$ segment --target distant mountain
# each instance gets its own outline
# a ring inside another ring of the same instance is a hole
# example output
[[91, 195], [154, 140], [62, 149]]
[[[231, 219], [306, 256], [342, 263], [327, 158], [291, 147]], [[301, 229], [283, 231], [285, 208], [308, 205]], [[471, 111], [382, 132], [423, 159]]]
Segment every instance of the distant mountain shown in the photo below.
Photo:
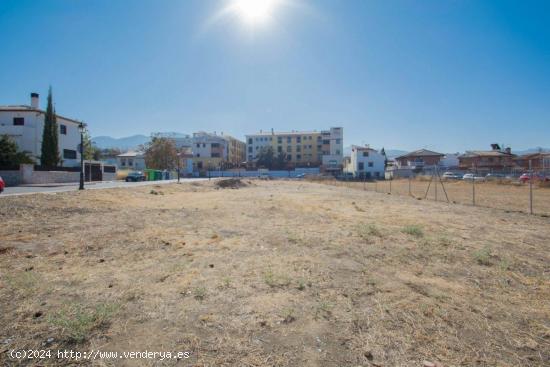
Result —
[[[395, 149], [385, 149], [386, 155], [388, 159], [392, 159], [398, 156], [408, 153], [408, 151], [399, 150]], [[352, 147], [348, 146], [349, 147], [344, 147], [344, 148], [343, 152], [344, 156], [350, 156]], [[375, 149], [379, 150], [380, 149], [374, 148]]]
[[150, 137], [143, 135], [134, 135], [128, 137], [118, 138], [114, 138], [107, 136], [100, 136], [92, 138], [92, 142], [100, 149], [114, 148], [118, 148], [122, 150], [136, 149], [140, 145], [145, 144], [150, 141]]
[[522, 155], [535, 153], [542, 152], [550, 152], [550, 148], [546, 148], [538, 147], [536, 148], [531, 148], [524, 150], [512, 150], [512, 154], [513, 153], [517, 155]]

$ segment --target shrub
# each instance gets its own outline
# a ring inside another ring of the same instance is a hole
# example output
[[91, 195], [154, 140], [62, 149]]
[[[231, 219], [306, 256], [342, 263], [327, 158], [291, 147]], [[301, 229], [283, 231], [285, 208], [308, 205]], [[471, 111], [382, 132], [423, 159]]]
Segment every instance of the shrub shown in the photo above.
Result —
[[421, 227], [416, 225], [407, 225], [409, 226], [405, 226], [402, 230], [403, 233], [419, 238], [425, 236]]

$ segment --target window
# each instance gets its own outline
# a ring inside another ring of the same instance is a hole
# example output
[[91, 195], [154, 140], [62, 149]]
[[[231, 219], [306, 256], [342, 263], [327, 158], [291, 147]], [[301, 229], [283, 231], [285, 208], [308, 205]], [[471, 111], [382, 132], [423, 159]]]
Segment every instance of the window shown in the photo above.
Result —
[[198, 148], [200, 148], [200, 143], [197, 143], [196, 146]]
[[249, 138], [248, 141], [249, 144], [252, 144], [253, 143], [253, 139], [251, 138]]
[[249, 148], [248, 146], [248, 152], [251, 153], [253, 152], [253, 149], [251, 145]]
[[278, 137], [277, 140], [278, 144], [282, 144], [282, 137]]
[[296, 160], [301, 160], [301, 154], [297, 154], [296, 156]]
[[221, 157], [220, 153], [212, 153], [211, 156], [213, 158], [219, 158]]
[[317, 145], [317, 149], [320, 150], [322, 149], [322, 145]]
[[197, 152], [196, 157], [200, 157], [200, 153], [198, 153]]
[[321, 142], [325, 145], [329, 145], [330, 144], [330, 140], [324, 140]]
[[122, 158], [121, 159], [121, 166], [124, 167], [126, 166], [126, 159]]
[[341, 143], [341, 139], [336, 139], [336, 144], [340, 144]]
[[287, 137], [287, 143], [290, 144], [291, 142], [291, 137]]
[[282, 146], [278, 146], [277, 149], [278, 153], [281, 153], [282, 151]]
[[358, 170], [362, 171], [363, 169], [364, 171], [364, 162], [359, 162], [358, 165]]
[[340, 155], [340, 150], [336, 150], [336, 155]]
[[128, 166], [133, 166], [133, 159], [128, 159]]
[[205, 148], [206, 144], [204, 143], [203, 142], [202, 147]]
[[219, 148], [220, 146], [220, 144], [218, 143], [212, 143], [211, 146], [211, 148]]
[[65, 135], [67, 135], [67, 129], [66, 125], [60, 124], [60, 134]]
[[296, 146], [296, 150], [297, 152], [301, 152], [301, 146], [297, 145], [299, 146]]
[[368, 162], [368, 167], [373, 167], [373, 162]]
[[104, 165], [103, 168], [103, 172], [106, 173], [116, 173], [116, 167], [111, 165]]
[[22, 117], [14, 117], [13, 120], [13, 125], [16, 126], [24, 126], [24, 118]]
[[296, 142], [299, 143], [301, 143], [301, 137], [299, 136], [296, 137]]
[[75, 150], [64, 149], [63, 152], [63, 158], [66, 159], [76, 159], [77, 157], [77, 151]]
[[319, 136], [317, 136], [317, 140], [319, 141], [323, 139], [322, 138], [319, 134]]
[[292, 152], [292, 146], [287, 146], [287, 152], [290, 153]]

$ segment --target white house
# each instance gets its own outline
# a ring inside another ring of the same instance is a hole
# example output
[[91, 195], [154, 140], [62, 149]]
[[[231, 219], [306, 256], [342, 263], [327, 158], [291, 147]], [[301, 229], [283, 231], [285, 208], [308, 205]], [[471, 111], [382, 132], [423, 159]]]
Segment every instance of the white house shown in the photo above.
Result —
[[459, 165], [459, 160], [458, 158], [460, 154], [459, 153], [456, 153], [452, 154], [445, 154], [445, 156], [441, 159], [439, 164], [441, 168], [457, 168]]
[[117, 168], [124, 170], [126, 169], [140, 171], [144, 170], [146, 168], [144, 152], [141, 152], [131, 151], [117, 155]]
[[351, 152], [350, 161], [346, 168], [346, 172], [351, 174], [355, 177], [368, 178], [384, 178], [385, 174], [385, 161], [386, 157], [376, 150], [369, 147], [354, 146], [353, 144]]
[[[31, 157], [38, 163], [40, 162], [42, 139], [44, 125], [45, 111], [40, 109], [39, 104], [39, 95], [36, 93], [31, 93], [31, 105], [12, 105], [0, 106], [0, 135], [8, 135], [17, 143], [19, 150], [28, 152]], [[79, 121], [61, 116], [57, 115], [59, 146], [59, 151], [62, 161], [61, 166], [68, 167], [75, 167], [80, 166], [80, 155], [79, 151], [80, 143]]]

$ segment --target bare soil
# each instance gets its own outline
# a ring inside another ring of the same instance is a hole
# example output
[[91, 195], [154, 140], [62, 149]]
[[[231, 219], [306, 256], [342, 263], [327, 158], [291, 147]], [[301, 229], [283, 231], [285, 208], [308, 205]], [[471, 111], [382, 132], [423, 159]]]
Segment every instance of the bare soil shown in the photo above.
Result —
[[[411, 198], [308, 182], [243, 180], [236, 189], [222, 189], [213, 181], [188, 184], [7, 197], [0, 201], [0, 365], [193, 366], [418, 366], [433, 364], [447, 366], [550, 366], [550, 218]], [[190, 360], [34, 360], [12, 361], [6, 353], [18, 348], [123, 351], [192, 351]]]

